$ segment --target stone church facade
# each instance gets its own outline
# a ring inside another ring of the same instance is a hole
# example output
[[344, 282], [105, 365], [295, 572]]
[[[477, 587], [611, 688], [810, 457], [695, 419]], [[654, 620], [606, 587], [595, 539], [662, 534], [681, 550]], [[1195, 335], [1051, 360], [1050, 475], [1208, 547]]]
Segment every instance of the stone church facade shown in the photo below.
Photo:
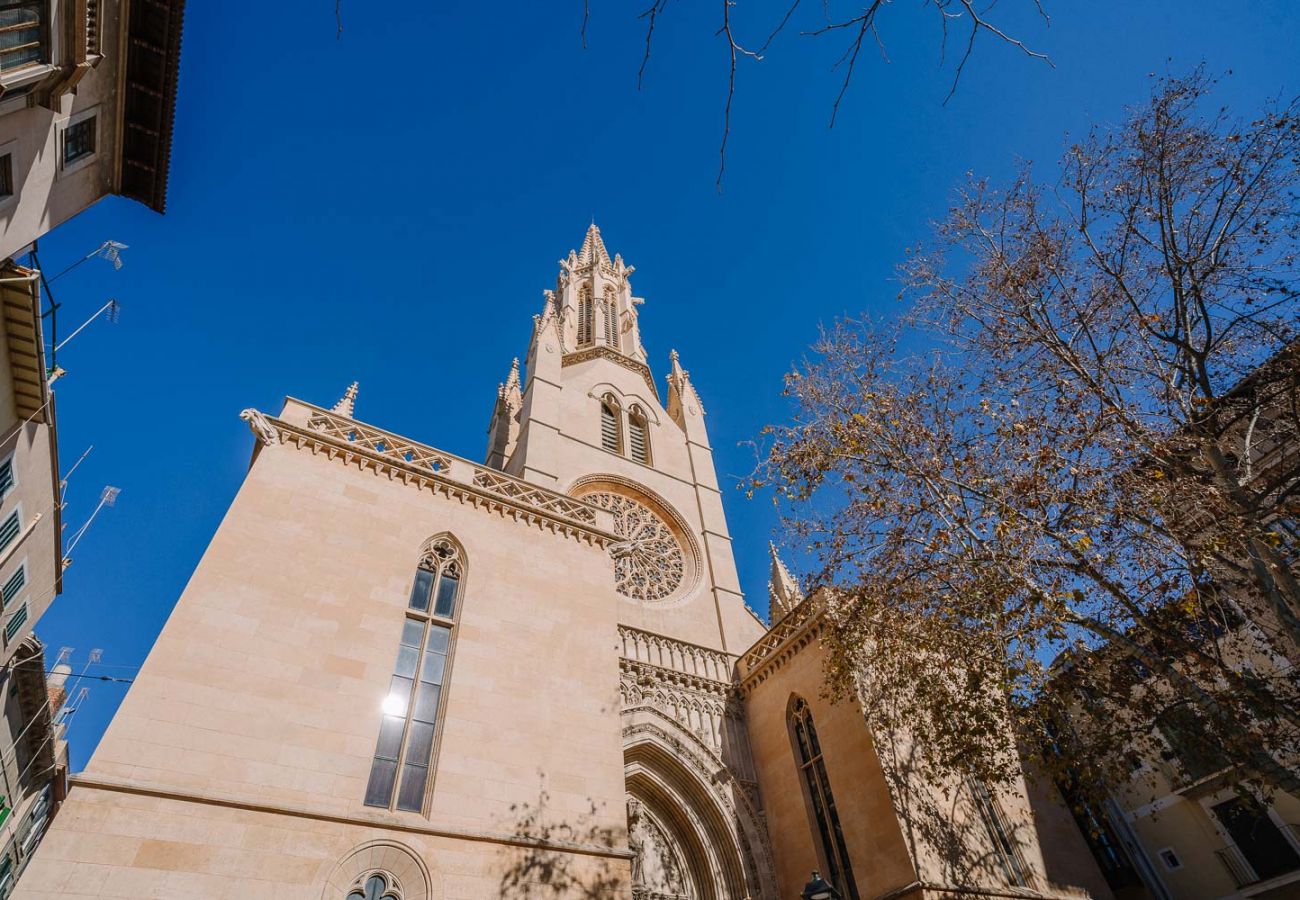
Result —
[[482, 465], [358, 420], [355, 386], [331, 409], [289, 398], [277, 414], [244, 411], [256, 439], [250, 471], [124, 702], [21, 882], [16, 896], [332, 900], [476, 900], [493, 897], [634, 898], [638, 900], [793, 900], [816, 869], [848, 899], [922, 897], [961, 893], [1012, 897], [1109, 896], [1068, 816], [1051, 798], [966, 784], [946, 791], [907, 777], [905, 735], [872, 735], [856, 705], [823, 698], [819, 611], [772, 553], [772, 627], [745, 607], [699, 395], [675, 354], [662, 396], [641, 343], [640, 299], [631, 295], [631, 267], [608, 253], [594, 224], [546, 293], [522, 370], [517, 362], [498, 391]]

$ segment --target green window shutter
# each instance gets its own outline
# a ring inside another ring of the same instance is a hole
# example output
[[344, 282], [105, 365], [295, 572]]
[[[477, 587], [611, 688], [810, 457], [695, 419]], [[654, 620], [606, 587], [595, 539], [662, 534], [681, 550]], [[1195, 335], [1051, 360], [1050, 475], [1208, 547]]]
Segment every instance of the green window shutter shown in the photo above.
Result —
[[25, 566], [20, 566], [18, 570], [10, 577], [0, 590], [0, 608], [8, 605], [24, 587], [26, 583]]
[[15, 510], [4, 521], [0, 526], [0, 551], [6, 548], [17, 536], [20, 530], [20, 523], [17, 511]]
[[12, 457], [0, 465], [0, 497], [3, 497], [14, 485]]
[[11, 640], [27, 620], [28, 616], [28, 605], [24, 603], [17, 613], [13, 615], [5, 626], [5, 637], [6, 641]]

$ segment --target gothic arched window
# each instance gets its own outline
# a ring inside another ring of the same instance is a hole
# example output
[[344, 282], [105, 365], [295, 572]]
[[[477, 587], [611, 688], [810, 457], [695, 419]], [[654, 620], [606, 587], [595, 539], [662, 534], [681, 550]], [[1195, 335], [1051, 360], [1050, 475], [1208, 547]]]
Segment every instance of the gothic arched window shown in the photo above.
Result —
[[398, 900], [398, 896], [395, 891], [390, 890], [387, 879], [382, 874], [373, 874], [360, 886], [348, 893], [346, 900]]
[[460, 590], [464, 574], [463, 551], [449, 535], [431, 539], [425, 546], [414, 579], [389, 692], [383, 701], [381, 726], [365, 796], [366, 805], [416, 812], [423, 811], [452, 646], [454, 641]]
[[799, 697], [792, 706], [790, 716], [797, 761], [805, 782], [807, 799], [811, 806], [819, 837], [825, 871], [829, 873], [832, 882], [851, 900], [859, 900], [847, 849], [810, 708], [803, 699]]
[[606, 395], [601, 401], [601, 440], [603, 449], [615, 453], [622, 454], [621, 410], [611, 395]]
[[578, 334], [577, 339], [579, 347], [591, 344], [593, 340], [594, 301], [589, 288], [583, 287], [580, 292], [578, 304]]
[[971, 777], [968, 781], [978, 811], [990, 838], [1009, 884], [1022, 887], [1028, 886], [1024, 862], [1021, 858], [1010, 829], [1007, 824], [1000, 805], [984, 783], [977, 778]]
[[605, 333], [605, 343], [615, 349], [619, 349], [619, 334], [617, 304], [612, 290], [607, 289], [604, 296], [603, 305]]
[[648, 427], [648, 418], [639, 406], [634, 405], [629, 409], [628, 420], [629, 448], [631, 457], [635, 461], [649, 466], [651, 460]]

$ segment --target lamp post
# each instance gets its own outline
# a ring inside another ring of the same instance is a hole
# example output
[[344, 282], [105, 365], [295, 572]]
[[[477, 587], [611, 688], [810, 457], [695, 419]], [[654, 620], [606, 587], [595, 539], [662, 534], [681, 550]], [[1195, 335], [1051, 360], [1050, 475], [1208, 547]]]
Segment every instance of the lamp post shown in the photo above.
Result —
[[842, 895], [830, 884], [823, 879], [817, 871], [813, 871], [811, 880], [806, 885], [801, 895], [802, 900], [842, 900]]

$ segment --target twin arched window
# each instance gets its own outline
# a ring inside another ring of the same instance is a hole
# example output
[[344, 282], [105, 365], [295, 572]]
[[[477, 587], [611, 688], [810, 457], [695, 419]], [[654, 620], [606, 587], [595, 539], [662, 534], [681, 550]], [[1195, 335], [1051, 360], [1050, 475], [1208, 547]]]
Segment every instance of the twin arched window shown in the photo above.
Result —
[[[631, 459], [646, 466], [651, 464], [649, 425], [648, 417], [639, 405], [633, 404], [627, 412], [627, 452]], [[621, 455], [624, 453], [623, 426], [623, 412], [617, 400], [611, 394], [607, 394], [600, 400], [601, 428], [601, 445], [604, 450]]]
[[451, 537], [434, 538], [426, 544], [414, 580], [389, 691], [382, 704], [381, 726], [365, 796], [366, 805], [417, 812], [424, 808], [451, 650], [454, 641], [460, 591], [464, 572], [463, 552]]
[[816, 825], [825, 868], [832, 882], [851, 900], [859, 900], [845, 841], [810, 708], [802, 698], [797, 698], [791, 708], [790, 721], [798, 766], [805, 782], [807, 800], [811, 806]]

